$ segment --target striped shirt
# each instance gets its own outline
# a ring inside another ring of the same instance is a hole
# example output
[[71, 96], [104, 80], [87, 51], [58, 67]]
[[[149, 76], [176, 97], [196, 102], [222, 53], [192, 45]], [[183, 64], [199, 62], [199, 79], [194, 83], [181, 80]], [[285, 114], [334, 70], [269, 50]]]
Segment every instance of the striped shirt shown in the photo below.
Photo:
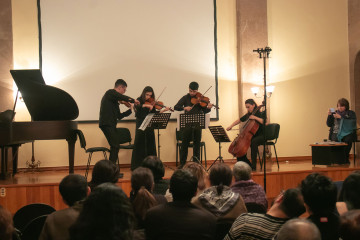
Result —
[[229, 232], [225, 237], [224, 240], [233, 240], [237, 239], [248, 240], [258, 239], [263, 240], [268, 239], [272, 239], [277, 232], [278, 232], [281, 227], [288, 219], [274, 217], [267, 214], [251, 213], [244, 213], [239, 216], [235, 221], [232, 226]]

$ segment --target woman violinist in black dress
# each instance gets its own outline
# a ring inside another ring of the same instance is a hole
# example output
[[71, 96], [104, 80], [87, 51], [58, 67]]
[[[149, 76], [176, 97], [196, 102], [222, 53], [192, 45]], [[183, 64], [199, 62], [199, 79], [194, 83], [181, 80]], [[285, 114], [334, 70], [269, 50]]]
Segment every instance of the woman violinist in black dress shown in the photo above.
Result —
[[254, 114], [252, 114], [254, 110], [256, 110], [258, 106], [257, 106], [256, 102], [252, 99], [247, 99], [245, 102], [245, 106], [248, 112], [243, 116], [239, 119], [234, 122], [226, 129], [227, 131], [231, 130], [234, 126], [239, 124], [239, 123], [247, 121], [248, 119], [252, 119], [258, 122], [259, 124], [259, 128], [254, 136], [252, 137], [251, 142], [250, 149], [251, 147], [251, 157], [252, 163], [248, 160], [246, 154], [244, 156], [240, 157], [237, 158], [238, 161], [243, 161], [249, 164], [252, 168], [252, 170], [256, 170], [257, 159], [258, 147], [259, 145], [263, 144], [263, 124], [265, 117], [263, 112], [258, 111]]
[[[133, 170], [140, 166], [145, 157], [152, 155], [157, 156], [156, 150], [156, 146], [154, 130], [147, 128], [145, 131], [138, 129], [141, 125], [143, 121], [149, 113], [153, 113], [157, 112], [154, 105], [149, 103], [149, 100], [155, 100], [155, 95], [152, 87], [146, 86], [143, 90], [141, 96], [136, 99], [141, 103], [135, 107], [136, 113], [135, 112], [136, 122], [136, 130], [134, 144], [134, 149], [132, 154], [131, 165], [131, 170]], [[160, 114], [166, 111], [170, 108], [166, 107], [160, 110]]]

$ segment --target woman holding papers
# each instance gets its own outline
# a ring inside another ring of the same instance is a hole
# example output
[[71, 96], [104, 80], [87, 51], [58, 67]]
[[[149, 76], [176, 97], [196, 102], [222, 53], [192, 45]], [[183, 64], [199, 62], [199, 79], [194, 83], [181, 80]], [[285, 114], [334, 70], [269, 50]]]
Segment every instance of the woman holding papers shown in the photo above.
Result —
[[[155, 99], [155, 95], [152, 87], [146, 86], [143, 90], [141, 95], [137, 99], [140, 103], [135, 107], [136, 112], [135, 117], [136, 115], [136, 127], [134, 144], [135, 146], [132, 155], [131, 166], [131, 170], [133, 170], [140, 166], [145, 157], [152, 155], [157, 155], [156, 150], [156, 146], [154, 130], [148, 128], [144, 130], [140, 130], [139, 128], [148, 114], [151, 113], [156, 113], [157, 111], [153, 103], [150, 103], [154, 101], [148, 101], [151, 99]], [[170, 109], [166, 107], [160, 110], [160, 114]]]
[[329, 140], [339, 142], [344, 142], [348, 144], [346, 152], [346, 157], [349, 162], [349, 154], [352, 146], [352, 142], [356, 140], [356, 116], [355, 112], [349, 109], [349, 104], [348, 99], [342, 98], [337, 101], [337, 110], [330, 108], [328, 111], [327, 126], [330, 127], [329, 134]]

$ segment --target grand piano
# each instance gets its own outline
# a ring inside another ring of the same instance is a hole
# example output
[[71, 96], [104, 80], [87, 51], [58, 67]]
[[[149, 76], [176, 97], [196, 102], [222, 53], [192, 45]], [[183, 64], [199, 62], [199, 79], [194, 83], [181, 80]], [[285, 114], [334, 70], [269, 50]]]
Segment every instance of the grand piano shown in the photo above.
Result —
[[78, 117], [79, 113], [78, 107], [74, 99], [66, 92], [58, 88], [52, 86], [46, 85], [40, 70], [36, 69], [32, 70], [10, 70], [12, 76], [21, 94], [32, 119], [32, 122], [12, 122], [13, 116], [5, 118], [0, 122], [0, 137], [1, 159], [1, 178], [4, 179], [8, 173], [6, 168], [8, 159], [7, 154], [7, 148], [12, 148], [13, 162], [13, 174], [16, 174], [18, 161], [17, 156], [18, 149], [21, 144], [38, 140], [64, 139], [68, 142], [69, 164], [69, 173], [74, 173], [74, 157], [76, 137], [77, 122], [73, 121]]

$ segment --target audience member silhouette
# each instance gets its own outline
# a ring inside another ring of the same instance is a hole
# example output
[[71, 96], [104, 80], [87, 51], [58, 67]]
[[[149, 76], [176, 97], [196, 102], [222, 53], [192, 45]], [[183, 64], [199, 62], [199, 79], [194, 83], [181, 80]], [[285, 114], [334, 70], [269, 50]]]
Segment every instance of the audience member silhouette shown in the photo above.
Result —
[[11, 213], [6, 209], [4, 207], [0, 206], [0, 239], [3, 240], [12, 240], [12, 237], [14, 233], [14, 229], [12, 217]]
[[225, 219], [233, 221], [241, 214], [247, 212], [246, 207], [242, 198], [240, 194], [232, 191], [230, 187], [232, 180], [232, 172], [229, 166], [225, 164], [221, 163], [220, 164], [216, 164], [211, 168], [209, 176], [211, 187], [204, 190], [202, 194], [193, 199], [193, 204], [212, 213], [213, 215], [219, 219]]
[[138, 167], [132, 172], [131, 181], [132, 190], [130, 194], [130, 200], [132, 204], [136, 218], [137, 222], [137, 229], [144, 229], [144, 221], [147, 210], [159, 204], [163, 204], [167, 202], [166, 198], [162, 195], [158, 194], [152, 194], [152, 190], [154, 186], [154, 180], [153, 175], [150, 169], [142, 167]]
[[351, 210], [341, 215], [340, 220], [340, 228], [339, 230], [341, 239], [344, 240], [351, 240], [360, 239], [360, 209], [355, 209], [357, 210]]
[[301, 189], [304, 199], [305, 205], [310, 216], [307, 218], [311, 221], [317, 226], [320, 231], [323, 240], [330, 240], [334, 239], [338, 240], [339, 236], [339, 215], [336, 209], [337, 193], [337, 189], [335, 185], [329, 177], [322, 175], [318, 173], [312, 173], [307, 176], [301, 183]]
[[144, 167], [148, 168], [152, 171], [154, 178], [155, 185], [154, 186], [153, 193], [165, 195], [166, 192], [169, 187], [169, 180], [167, 180], [163, 179], [163, 178], [165, 174], [165, 170], [162, 161], [156, 156], [148, 156], [143, 161], [141, 166]]
[[116, 164], [108, 160], [99, 160], [94, 166], [92, 173], [92, 178], [90, 182], [89, 181], [89, 186], [92, 190], [97, 186], [103, 183], [109, 182], [111, 183], [115, 183], [118, 181], [119, 175], [120, 174], [119, 169]]
[[170, 191], [173, 196], [173, 202], [168, 203], [156, 206], [152, 208], [147, 212], [145, 220], [145, 227], [146, 237], [148, 240], [157, 239], [161, 240], [170, 239], [175, 240], [179, 239], [196, 240], [214, 239], [216, 228], [216, 218], [211, 214], [200, 209], [199, 209], [190, 202], [193, 196], [195, 196], [197, 189], [197, 179], [187, 170], [180, 169], [175, 171], [170, 180]]
[[[194, 176], [196, 177], [198, 181], [198, 185], [197, 192], [196, 196], [200, 195], [205, 189], [208, 184], [207, 183], [207, 174], [203, 167], [203, 166], [196, 162], [190, 162], [192, 161], [188, 162], [182, 167], [182, 169], [187, 170]], [[169, 202], [173, 201], [172, 195], [168, 189], [165, 195], [165, 196], [168, 201]]]
[[321, 240], [321, 235], [316, 225], [309, 221], [305, 219], [291, 219], [284, 224], [274, 238], [276, 240]]
[[99, 185], [93, 190], [85, 201], [84, 200], [83, 208], [77, 220], [70, 229], [70, 240], [97, 240], [101, 239], [124, 240], [129, 240], [133, 239], [133, 235], [135, 223], [135, 219], [130, 201], [122, 190], [114, 184], [110, 183], [106, 183]]
[[39, 239], [40, 240], [65, 240], [69, 239], [69, 235], [68, 231], [70, 227], [76, 220], [79, 215], [80, 211], [82, 207], [82, 202], [90, 191], [90, 189], [87, 185], [87, 181], [83, 176], [75, 174], [70, 174], [62, 179], [59, 185], [59, 191], [63, 199], [64, 203], [70, 207], [65, 209], [54, 212], [47, 217], [41, 233]]
[[344, 180], [340, 193], [339, 200], [345, 202], [347, 209], [347, 210], [360, 209], [360, 172], [353, 172]]
[[251, 179], [252, 175], [252, 170], [250, 166], [246, 162], [240, 161], [234, 165], [233, 170], [233, 174], [235, 181], [232, 185], [231, 188], [233, 192], [239, 193], [242, 197], [244, 201], [247, 208], [248, 212], [252, 212], [265, 213], [268, 207], [268, 203], [265, 192], [261, 185], [257, 184]]
[[231, 228], [229, 232], [225, 237], [224, 240], [247, 239], [247, 240], [258, 239], [272, 239], [286, 221], [292, 218], [298, 217], [305, 212], [303, 198], [299, 189], [293, 188], [295, 189], [289, 189], [279, 195], [275, 200], [272, 206], [266, 214], [256, 213], [246, 213], [242, 214], [236, 219]]

